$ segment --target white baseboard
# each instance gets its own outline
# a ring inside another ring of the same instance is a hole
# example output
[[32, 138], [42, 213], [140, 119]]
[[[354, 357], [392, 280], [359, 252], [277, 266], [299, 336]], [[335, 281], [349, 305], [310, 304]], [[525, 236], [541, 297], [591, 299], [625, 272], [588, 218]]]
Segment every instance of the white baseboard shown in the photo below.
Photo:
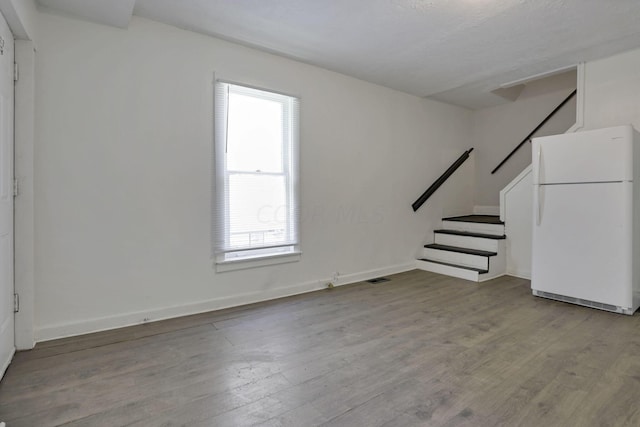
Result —
[[477, 215], [499, 215], [500, 213], [500, 208], [499, 206], [477, 205], [473, 207], [473, 213]]
[[489, 275], [480, 278], [479, 283], [480, 283], [495, 279], [503, 276], [507, 274], [505, 273], [497, 273], [490, 276]]
[[0, 380], [3, 378], [6, 371], [12, 360], [14, 355], [15, 355], [15, 347], [14, 347], [11, 352], [9, 358], [8, 356], [7, 360], [3, 361], [2, 365], [0, 368]]
[[416, 269], [415, 261], [409, 262], [411, 263], [402, 264], [356, 273], [349, 274], [340, 276], [335, 284], [339, 286], [364, 281], [383, 276], [400, 273]]
[[512, 276], [524, 279], [531, 280], [531, 272], [529, 271], [514, 271], [508, 270], [506, 274]]
[[[181, 305], [121, 314], [106, 317], [87, 319], [80, 321], [46, 326], [36, 330], [36, 342], [40, 342], [114, 329], [173, 318], [196, 314], [285, 297], [324, 289], [327, 283], [332, 282], [331, 278], [310, 281], [302, 284], [264, 291], [247, 293]], [[415, 262], [392, 266], [356, 273], [341, 275], [333, 285], [340, 286], [358, 282], [382, 276], [399, 273], [415, 269]]]

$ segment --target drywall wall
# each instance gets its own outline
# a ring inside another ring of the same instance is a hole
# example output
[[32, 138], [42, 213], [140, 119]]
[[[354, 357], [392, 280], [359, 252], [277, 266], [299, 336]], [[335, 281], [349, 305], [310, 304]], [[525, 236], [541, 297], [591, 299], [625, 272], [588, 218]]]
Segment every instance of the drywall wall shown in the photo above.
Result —
[[505, 223], [506, 247], [506, 270], [507, 274], [527, 279], [531, 278], [532, 235], [533, 213], [532, 180], [532, 169], [530, 164], [506, 187], [500, 193], [501, 202], [500, 206], [501, 218]]
[[640, 49], [627, 52], [604, 59], [585, 63], [585, 83], [584, 130], [630, 124], [634, 125], [636, 129], [640, 129]]
[[[42, 13], [39, 22], [40, 39], [38, 52], [35, 153], [35, 251], [36, 333], [39, 340], [108, 328], [292, 294], [320, 288], [338, 272], [338, 284], [412, 268], [415, 256], [444, 213], [470, 211], [473, 186], [460, 177], [473, 177], [473, 160], [416, 214], [409, 205], [469, 146], [471, 123], [468, 110], [412, 96], [287, 59], [135, 17], [127, 31]], [[212, 72], [222, 78], [301, 96], [301, 142], [302, 258], [299, 262], [216, 274], [210, 258], [210, 190], [212, 132]]]
[[[572, 71], [528, 83], [516, 101], [498, 106], [474, 111], [472, 116], [473, 124], [473, 144], [476, 148], [476, 185], [475, 189], [476, 205], [487, 206], [497, 206], [499, 202], [499, 192], [525, 168], [531, 163], [531, 146], [527, 143], [498, 171], [492, 175], [491, 171], [558, 105], [576, 88], [576, 72]], [[575, 123], [576, 113], [576, 99], [575, 97], [533, 136], [542, 136], [563, 133]]]

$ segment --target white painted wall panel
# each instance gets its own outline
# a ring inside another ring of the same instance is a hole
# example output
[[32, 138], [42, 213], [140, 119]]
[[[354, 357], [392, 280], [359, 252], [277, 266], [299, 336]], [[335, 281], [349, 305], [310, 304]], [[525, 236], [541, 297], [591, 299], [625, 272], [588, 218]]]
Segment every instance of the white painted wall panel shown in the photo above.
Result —
[[532, 214], [532, 174], [530, 168], [529, 171], [520, 179], [516, 185], [506, 191], [504, 199], [505, 213], [505, 217], [506, 253], [507, 274], [530, 279], [531, 277], [531, 263], [532, 227], [533, 223]]
[[589, 62], [585, 65], [585, 119], [584, 129], [595, 129], [620, 125], [632, 124], [636, 129], [640, 129], [640, 99], [638, 95], [640, 91], [640, 49], [638, 49], [600, 60]]

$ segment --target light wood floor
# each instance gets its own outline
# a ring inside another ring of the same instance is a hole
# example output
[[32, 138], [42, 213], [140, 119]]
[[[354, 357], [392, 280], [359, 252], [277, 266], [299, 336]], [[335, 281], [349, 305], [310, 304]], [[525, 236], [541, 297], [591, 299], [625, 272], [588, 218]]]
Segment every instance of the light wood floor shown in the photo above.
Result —
[[71, 426], [238, 426], [258, 424], [266, 426], [463, 426], [569, 426], [640, 425], [640, 314], [629, 317], [532, 297], [528, 281], [509, 277], [477, 284], [418, 270], [392, 276], [392, 281], [375, 285], [364, 283], [249, 306], [40, 344], [33, 351], [18, 353], [0, 386], [0, 419], [10, 427]]

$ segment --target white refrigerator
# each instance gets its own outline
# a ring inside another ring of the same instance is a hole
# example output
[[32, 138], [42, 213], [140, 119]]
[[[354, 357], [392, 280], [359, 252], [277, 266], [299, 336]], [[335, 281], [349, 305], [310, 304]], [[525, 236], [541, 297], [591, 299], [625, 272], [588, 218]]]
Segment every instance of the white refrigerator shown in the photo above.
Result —
[[533, 184], [532, 291], [534, 295], [631, 315], [640, 305], [640, 136], [630, 125], [538, 138], [532, 140]]

